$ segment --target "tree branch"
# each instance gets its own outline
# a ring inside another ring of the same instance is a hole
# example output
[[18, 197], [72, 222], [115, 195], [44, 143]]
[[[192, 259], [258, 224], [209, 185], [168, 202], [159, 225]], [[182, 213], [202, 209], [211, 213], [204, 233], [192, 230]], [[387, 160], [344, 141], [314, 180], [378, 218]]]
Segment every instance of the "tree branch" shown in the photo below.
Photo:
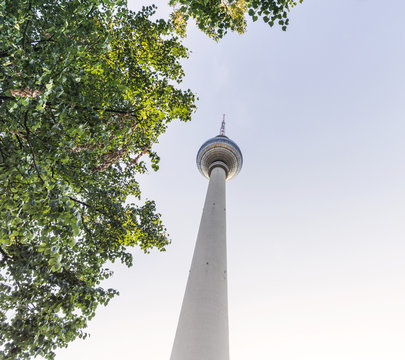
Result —
[[1, 267], [2, 266], [7, 262], [8, 261], [6, 260], [10, 258], [8, 254], [0, 247], [0, 252], [2, 255], [2, 259], [0, 263]]
[[[30, 21], [30, 19], [28, 19], [25, 25], [24, 32], [23, 30], [22, 45], [22, 49], [25, 50], [25, 46], [26, 34]], [[28, 16], [31, 11], [32, 7], [32, 1], [30, 0], [28, 10], [27, 12]]]
[[40, 47], [38, 45], [45, 42], [54, 42], [53, 38], [55, 35], [56, 34], [52, 34], [49, 38], [45, 39], [41, 39], [36, 41], [31, 42], [31, 45], [34, 45], [33, 48], [34, 51], [37, 51]]
[[2, 254], [3, 258], [4, 259], [8, 259], [9, 257], [9, 256], [0, 246], [0, 253]]
[[93, 208], [92, 206], [86, 203], [74, 198], [69, 196], [70, 199], [75, 202], [85, 206], [89, 208]]
[[17, 133], [14, 133], [15, 136], [18, 141], [19, 145], [20, 145], [20, 149], [23, 149], [23, 145]]
[[[3, 161], [4, 164], [6, 161], [6, 156], [3, 151], [0, 145], [0, 151]], [[2, 142], [1, 142], [2, 144], [4, 143]]]
[[106, 216], [108, 216], [108, 214], [105, 210], [103, 211], [102, 209], [98, 208], [95, 207], [79, 200], [69, 196], [70, 199], [75, 202], [85, 206], [88, 208], [93, 209]]
[[26, 130], [27, 134], [26, 135], [26, 139], [29, 146], [29, 148], [33, 158], [33, 163], [38, 176], [42, 183], [43, 184], [45, 183], [41, 176], [40, 172], [37, 166], [35, 155], [33, 148], [30, 141], [29, 136], [30, 133], [27, 124], [27, 122], [28, 110], [25, 114], [24, 122], [24, 126]]

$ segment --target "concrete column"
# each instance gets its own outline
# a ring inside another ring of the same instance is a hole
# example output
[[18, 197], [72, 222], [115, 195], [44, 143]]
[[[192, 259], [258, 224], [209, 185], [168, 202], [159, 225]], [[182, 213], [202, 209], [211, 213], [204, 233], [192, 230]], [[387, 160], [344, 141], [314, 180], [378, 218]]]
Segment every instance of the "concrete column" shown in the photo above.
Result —
[[227, 287], [226, 233], [226, 215], [225, 188], [226, 174], [223, 168], [215, 167], [211, 173], [199, 230], [188, 280], [170, 360], [229, 360], [229, 340]]

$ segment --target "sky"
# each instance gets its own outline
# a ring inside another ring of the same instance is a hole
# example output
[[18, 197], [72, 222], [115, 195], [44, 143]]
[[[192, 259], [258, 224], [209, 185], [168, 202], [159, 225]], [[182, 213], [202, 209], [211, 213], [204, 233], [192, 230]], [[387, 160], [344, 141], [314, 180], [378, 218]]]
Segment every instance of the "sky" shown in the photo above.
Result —
[[[189, 123], [172, 123], [155, 148], [161, 157], [160, 170], [141, 177], [144, 198], [155, 199], [172, 241], [166, 252], [152, 251], [149, 255], [135, 249], [132, 269], [114, 263], [114, 276], [104, 284], [119, 290], [120, 294], [89, 323], [90, 339], [73, 341], [68, 348], [57, 351], [56, 360], [169, 359], [177, 324], [208, 182], [198, 171], [195, 162], [196, 153], [205, 140], [218, 134], [223, 112], [227, 120], [227, 135], [239, 145], [244, 157], [244, 166], [239, 176], [227, 183], [227, 215], [230, 348], [231, 360], [403, 360], [405, 356], [405, 141], [405, 21], [405, 2], [397, 0], [383, 2], [375, 0], [305, 0], [290, 13], [291, 23], [286, 33], [259, 22], [250, 23], [245, 35], [230, 34], [217, 44], [191, 25], [184, 43], [193, 52], [184, 63], [186, 77], [182, 86], [193, 90], [199, 96], [198, 109]], [[144, 3], [134, 0], [129, 6], [135, 10]]]

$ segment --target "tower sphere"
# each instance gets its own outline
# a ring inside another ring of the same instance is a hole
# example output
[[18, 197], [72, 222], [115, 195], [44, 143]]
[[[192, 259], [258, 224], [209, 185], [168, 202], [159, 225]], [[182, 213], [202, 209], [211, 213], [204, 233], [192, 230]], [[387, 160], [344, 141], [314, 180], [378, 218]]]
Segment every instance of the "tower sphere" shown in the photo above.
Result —
[[226, 179], [229, 180], [238, 174], [242, 168], [243, 160], [241, 151], [236, 143], [224, 135], [219, 135], [204, 142], [198, 152], [196, 162], [197, 162], [197, 166], [202, 175], [209, 178], [213, 168], [220, 167], [224, 169], [226, 173]]

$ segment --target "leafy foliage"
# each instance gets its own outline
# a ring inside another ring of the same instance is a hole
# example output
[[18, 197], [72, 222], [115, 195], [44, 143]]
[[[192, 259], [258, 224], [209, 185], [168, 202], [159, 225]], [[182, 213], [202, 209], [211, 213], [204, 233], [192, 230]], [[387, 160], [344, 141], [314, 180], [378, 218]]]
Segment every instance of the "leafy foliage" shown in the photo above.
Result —
[[[134, 175], [147, 171], [145, 156], [153, 169], [158, 170], [159, 157], [151, 148], [173, 119], [188, 121], [195, 107], [193, 94], [178, 87], [183, 75], [180, 61], [189, 55], [174, 33], [184, 35], [187, 22], [193, 17], [201, 30], [217, 40], [230, 31], [245, 32], [247, 14], [255, 21], [260, 17], [272, 27], [276, 22], [285, 30], [288, 23], [287, 11], [296, 4], [296, 0], [168, 0], [174, 8], [170, 21], [152, 20], [155, 7], [147, 7], [136, 13], [129, 11], [124, 0], [0, 0], [0, 358], [23, 360], [39, 355], [49, 359], [55, 358], [54, 350], [79, 337], [87, 337], [83, 330], [99, 304], [106, 305], [118, 291], [101, 287], [100, 282], [112, 275], [104, 264], [118, 260], [129, 266], [133, 261], [127, 247], [138, 246], [147, 253], [153, 248], [163, 251], [168, 243], [167, 234], [153, 201], [142, 202], [140, 187]], [[135, 197], [136, 203], [126, 204], [129, 196]]]
[[[122, 1], [94, 0], [9, 0], [0, 2], [0, 279], [0, 358], [27, 359], [39, 355], [52, 360], [55, 347], [62, 347], [77, 337], [85, 337], [83, 330], [99, 304], [105, 305], [118, 292], [100, 287], [100, 282], [112, 274], [105, 266], [105, 262], [118, 260], [131, 266], [132, 258], [126, 247], [137, 245], [147, 253], [152, 247], [163, 251], [168, 243], [166, 231], [152, 201], [141, 203], [139, 186], [134, 176], [147, 170], [142, 156], [148, 155], [152, 168], [157, 169], [159, 158], [151, 149], [172, 119], [189, 120], [194, 107], [194, 94], [175, 87], [184, 77], [179, 61], [187, 56], [187, 51], [172, 34], [172, 25], [162, 20], [152, 21], [153, 8], [148, 7], [137, 13], [129, 12]], [[125, 204], [129, 195], [135, 196], [137, 204]]]
[[246, 20], [245, 15], [247, 14], [251, 17], [253, 21], [257, 21], [259, 17], [271, 27], [278, 23], [285, 32], [289, 23], [288, 14], [291, 8], [304, 0], [204, 0], [199, 1], [189, 0], [170, 0], [170, 3], [175, 9], [172, 15], [172, 20], [180, 34], [185, 35], [186, 26], [189, 19], [194, 18], [199, 29], [203, 31], [211, 37], [217, 40], [221, 38], [226, 34], [228, 30], [235, 31], [242, 34], [246, 29]]

